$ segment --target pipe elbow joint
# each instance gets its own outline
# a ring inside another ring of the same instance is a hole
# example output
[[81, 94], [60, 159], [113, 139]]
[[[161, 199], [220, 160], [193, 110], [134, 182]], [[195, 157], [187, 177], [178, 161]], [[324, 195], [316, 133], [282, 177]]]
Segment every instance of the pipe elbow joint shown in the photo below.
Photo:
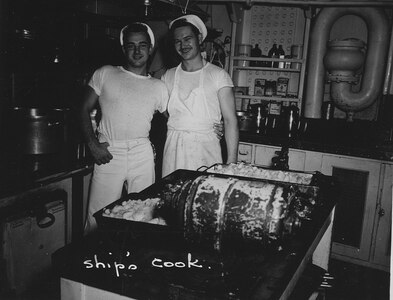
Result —
[[331, 91], [331, 98], [337, 107], [342, 110], [346, 112], [356, 112], [361, 111], [372, 105], [378, 97], [378, 91], [374, 89], [375, 90], [367, 90], [363, 92], [356, 93], [351, 91], [351, 86], [349, 83], [345, 83], [341, 82], [342, 83], [332, 83], [330, 93]]

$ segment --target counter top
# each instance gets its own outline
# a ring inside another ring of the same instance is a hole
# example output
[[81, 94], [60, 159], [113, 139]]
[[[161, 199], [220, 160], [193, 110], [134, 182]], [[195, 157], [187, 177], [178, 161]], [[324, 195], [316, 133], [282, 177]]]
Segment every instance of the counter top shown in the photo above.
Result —
[[333, 200], [318, 210], [311, 221], [305, 221], [300, 230], [278, 248], [276, 244], [265, 250], [248, 248], [235, 253], [221, 254], [204, 252], [186, 245], [179, 234], [151, 233], [139, 234], [133, 231], [131, 226], [121, 231], [106, 229], [85, 237], [81, 240], [68, 245], [54, 253], [53, 260], [56, 272], [63, 278], [85, 285], [134, 299], [262, 299], [269, 300], [289, 298], [316, 247], [331, 221], [331, 215], [335, 202]]
[[284, 146], [288, 146], [289, 148], [319, 152], [343, 155], [387, 161], [393, 161], [393, 145], [375, 145], [371, 144], [367, 145], [344, 143], [338, 140], [336, 142], [327, 140], [312, 140], [304, 138], [296, 138], [292, 139], [279, 137], [269, 136], [251, 132], [247, 132], [241, 131], [239, 139], [242, 142], [254, 143], [259, 144], [277, 146], [281, 147]]
[[86, 158], [82, 159], [77, 159], [71, 155], [67, 150], [59, 153], [45, 154], [21, 154], [16, 151], [4, 151], [0, 153], [0, 168], [4, 171], [0, 173], [0, 198], [14, 195], [57, 181], [70, 177], [79, 172], [92, 169], [92, 161]]
[[297, 123], [296, 130], [292, 133], [292, 137], [288, 138], [288, 129], [284, 118], [279, 116], [269, 116], [267, 124], [262, 126], [257, 134], [255, 129], [247, 131], [240, 131], [240, 141], [261, 144], [279, 146], [289, 146], [289, 148], [344, 155], [388, 161], [393, 161], [393, 141], [389, 142], [389, 138], [392, 134], [392, 130], [386, 124], [382, 124], [374, 121], [356, 120], [350, 122], [343, 119], [334, 119], [328, 120], [304, 118], [303, 116]]

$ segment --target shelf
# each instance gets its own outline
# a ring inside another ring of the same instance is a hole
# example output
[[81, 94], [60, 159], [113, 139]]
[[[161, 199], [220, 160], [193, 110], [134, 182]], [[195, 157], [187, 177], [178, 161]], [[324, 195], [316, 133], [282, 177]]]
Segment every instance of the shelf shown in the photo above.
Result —
[[301, 71], [301, 69], [283, 68], [264, 67], [260, 67], [242, 66], [233, 66], [233, 70], [241, 70], [260, 71], [264, 71], [283, 72], [287, 72], [300, 73]]
[[234, 60], [238, 60], [255, 61], [268, 61], [275, 62], [279, 61], [295, 63], [302, 63], [305, 61], [302, 59], [297, 59], [279, 58], [260, 57], [259, 57], [237, 56], [232, 56], [234, 57], [230, 57]]
[[275, 101], [286, 102], [284, 101], [293, 102], [297, 102], [301, 100], [298, 98], [283, 97], [273, 96], [265, 96], [239, 95], [235, 94], [235, 98], [246, 99], [254, 99], [268, 101]]
[[[240, 100], [249, 99], [258, 101], [270, 102], [274, 101], [279, 103], [288, 102], [293, 102], [297, 104], [300, 114], [302, 113], [303, 101], [303, 94], [305, 79], [308, 46], [311, 23], [311, 19], [310, 15], [306, 13], [307, 8], [295, 8], [293, 11], [293, 16], [288, 17], [287, 8], [278, 6], [273, 9], [281, 14], [286, 14], [285, 18], [280, 16], [279, 18], [269, 11], [257, 8], [255, 9], [251, 8], [250, 13], [243, 11], [240, 17], [241, 22], [232, 22], [231, 45], [231, 49], [229, 59], [229, 73], [233, 80], [235, 85], [248, 88], [251, 95], [235, 95], [237, 100], [236, 105], [245, 104]], [[270, 48], [273, 43], [277, 43], [279, 40], [285, 47], [295, 45], [303, 45], [303, 51], [297, 55], [285, 55], [280, 58], [274, 57], [269, 57], [263, 55], [257, 56], [240, 56], [236, 51], [237, 47], [242, 44], [251, 45], [259, 43], [260, 49]], [[276, 80], [281, 77], [288, 77], [287, 90], [291, 92], [285, 97], [275, 96], [256, 96], [255, 86], [251, 84], [257, 80], [255, 79]], [[289, 26], [290, 23], [296, 24], [296, 26]], [[289, 45], [284, 45], [287, 40]]]

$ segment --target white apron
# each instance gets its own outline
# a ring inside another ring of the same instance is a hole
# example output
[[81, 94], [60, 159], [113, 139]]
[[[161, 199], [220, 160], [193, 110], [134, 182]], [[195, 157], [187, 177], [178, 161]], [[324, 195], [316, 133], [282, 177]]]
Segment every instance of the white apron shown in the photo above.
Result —
[[174, 84], [168, 105], [168, 110], [169, 116], [167, 137], [164, 149], [163, 164], [163, 177], [178, 169], [184, 169], [195, 170], [203, 166], [210, 166], [216, 163], [222, 163], [222, 158], [220, 144], [219, 140], [214, 132], [213, 124], [220, 120], [215, 120], [211, 114], [204, 91], [203, 85], [204, 77], [204, 67], [200, 71], [199, 86], [193, 90], [185, 100], [180, 99], [179, 94], [179, 80], [178, 75], [181, 65], [176, 68], [174, 79]]

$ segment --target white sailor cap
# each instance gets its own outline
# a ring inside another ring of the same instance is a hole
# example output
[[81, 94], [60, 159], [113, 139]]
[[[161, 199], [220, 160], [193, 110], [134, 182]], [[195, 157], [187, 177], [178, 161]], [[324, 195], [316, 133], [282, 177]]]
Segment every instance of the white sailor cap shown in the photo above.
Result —
[[[154, 47], [155, 43], [155, 40], [153, 32], [150, 27], [146, 24], [141, 22], [135, 22], [131, 24], [139, 24], [144, 26], [145, 27], [146, 27], [148, 35], [149, 35], [152, 47]], [[120, 43], [122, 47], [123, 45], [123, 34], [124, 30], [130, 25], [127, 25], [121, 29], [120, 34]]]
[[183, 19], [189, 23], [195, 26], [199, 31], [202, 35], [202, 41], [206, 38], [207, 34], [207, 29], [204, 23], [198, 16], [194, 15], [184, 15], [182, 16], [177, 18], [170, 22], [169, 27], [170, 30], [173, 24], [173, 23], [179, 20]]

